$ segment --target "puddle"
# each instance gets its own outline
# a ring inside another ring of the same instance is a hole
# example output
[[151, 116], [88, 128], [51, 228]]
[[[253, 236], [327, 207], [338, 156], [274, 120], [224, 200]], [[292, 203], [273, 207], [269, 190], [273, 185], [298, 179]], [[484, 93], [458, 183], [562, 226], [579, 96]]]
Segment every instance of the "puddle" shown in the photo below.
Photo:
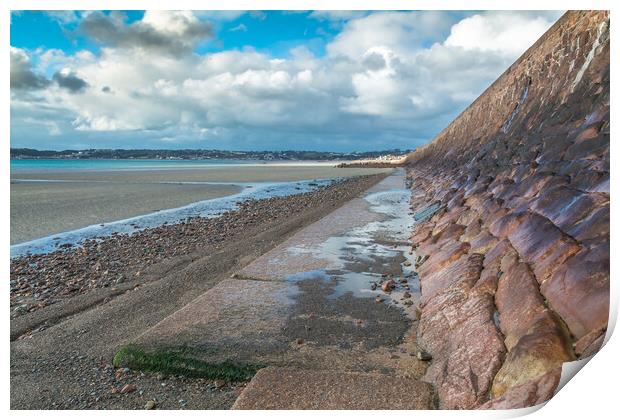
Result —
[[[397, 304], [404, 307], [413, 307], [420, 294], [419, 281], [414, 271], [414, 257], [409, 254], [411, 248], [409, 238], [415, 219], [410, 213], [411, 190], [405, 188], [403, 175], [392, 175], [384, 185], [387, 190], [377, 190], [381, 183], [363, 197], [365, 206], [372, 212], [380, 216], [378, 220], [350, 229], [343, 234], [332, 236], [316, 247], [292, 247], [287, 250], [297, 255], [307, 255], [320, 260], [327, 261], [328, 270], [313, 270], [288, 276], [286, 280], [295, 284], [312, 281], [320, 283], [329, 288], [326, 298], [333, 301], [348, 295], [357, 298], [379, 299], [381, 303]], [[389, 292], [381, 291], [381, 283], [393, 280], [396, 286]]]

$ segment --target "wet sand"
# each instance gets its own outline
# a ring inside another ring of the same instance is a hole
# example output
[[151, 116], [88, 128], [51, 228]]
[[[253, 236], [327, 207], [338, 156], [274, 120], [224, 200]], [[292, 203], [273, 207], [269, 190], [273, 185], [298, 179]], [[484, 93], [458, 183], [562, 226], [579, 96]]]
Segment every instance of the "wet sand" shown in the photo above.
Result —
[[82, 182], [47, 182], [43, 183], [11, 183], [10, 241], [12, 245], [30, 240], [95, 224], [115, 221], [153, 212], [158, 210], [178, 207], [195, 202], [234, 194], [240, 191], [240, 187], [233, 185], [203, 185], [140, 183], [125, 184]]
[[[387, 170], [363, 168], [342, 169], [320, 164], [259, 164], [255, 165], [215, 165], [196, 168], [111, 170], [101, 171], [61, 171], [15, 172], [11, 174], [11, 245], [96, 224], [110, 222], [153, 212], [159, 210], [179, 207], [199, 201], [231, 195], [240, 191], [240, 187], [225, 183], [295, 181], [322, 178], [380, 173]], [[208, 185], [174, 184], [174, 182], [219, 182], [223, 185]], [[21, 182], [20, 180], [38, 180], [46, 182]]]
[[320, 164], [249, 164], [245, 165], [214, 165], [197, 168], [150, 169], [74, 171], [20, 172], [11, 173], [11, 179], [24, 179], [35, 180], [39, 179], [54, 180], [103, 181], [126, 182], [280, 182], [355, 176], [389, 172], [392, 169], [378, 168], [337, 168], [330, 165]]

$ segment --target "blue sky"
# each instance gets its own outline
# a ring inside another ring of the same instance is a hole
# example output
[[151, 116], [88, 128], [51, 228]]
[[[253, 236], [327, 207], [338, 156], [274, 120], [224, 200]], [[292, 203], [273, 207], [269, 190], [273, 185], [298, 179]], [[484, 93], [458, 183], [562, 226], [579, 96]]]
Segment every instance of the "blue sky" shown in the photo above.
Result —
[[347, 151], [392, 148], [414, 148], [429, 141], [506, 68], [560, 16], [561, 12], [284, 12], [139, 12], [38, 12], [13, 12], [11, 19], [11, 146], [47, 149], [82, 148], [211, 148], [241, 150], [290, 149]]

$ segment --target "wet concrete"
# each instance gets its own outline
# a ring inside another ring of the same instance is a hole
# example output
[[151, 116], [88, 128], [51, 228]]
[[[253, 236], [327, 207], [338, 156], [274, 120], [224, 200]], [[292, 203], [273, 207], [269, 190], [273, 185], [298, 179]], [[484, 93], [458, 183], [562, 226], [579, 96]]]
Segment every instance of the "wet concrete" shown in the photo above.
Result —
[[[182, 309], [162, 321], [137, 339], [135, 343], [148, 350], [181, 350], [188, 356], [209, 361], [229, 361], [311, 369], [337, 369], [345, 371], [387, 373], [419, 379], [427, 365], [416, 358], [417, 347], [415, 342], [417, 322], [413, 311], [419, 295], [419, 282], [413, 270], [413, 256], [409, 254], [408, 236], [413, 220], [409, 210], [410, 192], [405, 188], [403, 172], [396, 172], [369, 190], [361, 197], [352, 200], [322, 219], [295, 234], [287, 241], [248, 265], [231, 279], [221, 283]], [[381, 285], [388, 282], [393, 286], [382, 291]]]

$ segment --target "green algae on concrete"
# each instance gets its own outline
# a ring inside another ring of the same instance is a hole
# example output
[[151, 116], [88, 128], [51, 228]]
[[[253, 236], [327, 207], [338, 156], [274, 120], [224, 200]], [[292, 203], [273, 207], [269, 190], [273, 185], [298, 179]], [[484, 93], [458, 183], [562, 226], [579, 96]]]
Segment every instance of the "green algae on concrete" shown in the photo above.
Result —
[[232, 381], [243, 381], [251, 378], [263, 366], [247, 364], [243, 365], [230, 362], [214, 363], [209, 363], [186, 356], [184, 350], [174, 351], [158, 351], [148, 352], [135, 345], [130, 344], [121, 348], [112, 360], [115, 367], [127, 367], [132, 369], [158, 373], [182, 375], [189, 377], [199, 377], [211, 379], [220, 379]]

